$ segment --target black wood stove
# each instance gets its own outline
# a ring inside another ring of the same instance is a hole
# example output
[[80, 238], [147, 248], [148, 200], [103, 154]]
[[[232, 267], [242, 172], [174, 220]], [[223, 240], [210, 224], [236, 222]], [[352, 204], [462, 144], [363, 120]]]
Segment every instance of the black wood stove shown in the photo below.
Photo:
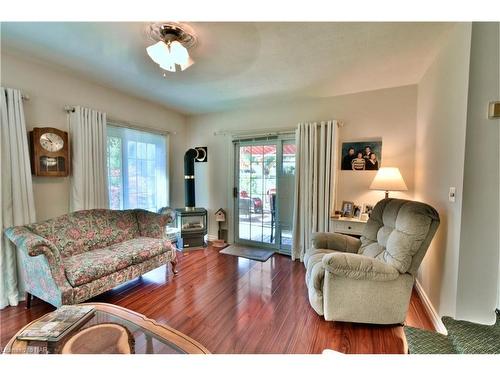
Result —
[[198, 156], [198, 151], [195, 149], [190, 149], [185, 153], [184, 160], [185, 198], [185, 208], [180, 208], [176, 209], [177, 215], [177, 224], [180, 231], [180, 239], [178, 243], [178, 248], [183, 249], [193, 249], [206, 247], [207, 243], [206, 239], [207, 235], [207, 210], [204, 208], [197, 208], [195, 202], [195, 188], [194, 161]]
[[178, 244], [179, 249], [194, 249], [208, 246], [207, 245], [206, 239], [207, 231], [207, 210], [203, 208], [196, 208], [188, 210], [185, 208], [180, 209], [176, 209], [177, 215], [177, 224], [180, 231], [180, 240]]

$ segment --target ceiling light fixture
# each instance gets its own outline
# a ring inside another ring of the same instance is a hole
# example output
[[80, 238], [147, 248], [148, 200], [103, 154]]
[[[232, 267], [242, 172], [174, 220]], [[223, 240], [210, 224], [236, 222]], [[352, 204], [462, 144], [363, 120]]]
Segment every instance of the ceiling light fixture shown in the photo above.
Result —
[[194, 63], [188, 52], [188, 48], [192, 48], [196, 43], [196, 37], [190, 28], [186, 25], [171, 22], [169, 23], [155, 23], [150, 25], [148, 31], [148, 35], [151, 41], [156, 43], [146, 48], [147, 53], [151, 59], [163, 69], [172, 72], [183, 71], [189, 67]]

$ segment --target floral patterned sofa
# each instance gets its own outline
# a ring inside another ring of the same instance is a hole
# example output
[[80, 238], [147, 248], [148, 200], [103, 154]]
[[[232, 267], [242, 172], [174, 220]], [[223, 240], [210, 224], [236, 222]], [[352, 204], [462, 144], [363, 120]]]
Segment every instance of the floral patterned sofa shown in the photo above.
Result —
[[5, 230], [5, 234], [17, 246], [26, 286], [26, 292], [35, 296], [57, 307], [66, 304], [76, 304], [102, 293], [124, 282], [139, 276], [170, 261], [175, 274], [176, 256], [175, 247], [164, 237], [165, 227], [170, 219], [169, 216], [158, 214], [143, 210], [119, 210], [96, 209], [75, 212], [42, 222], [24, 226], [11, 227]]

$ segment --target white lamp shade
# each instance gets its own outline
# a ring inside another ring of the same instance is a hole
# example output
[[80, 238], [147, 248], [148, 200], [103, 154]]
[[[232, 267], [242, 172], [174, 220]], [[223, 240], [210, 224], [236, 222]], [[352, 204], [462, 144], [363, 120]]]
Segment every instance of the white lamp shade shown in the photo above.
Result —
[[378, 170], [376, 175], [369, 188], [369, 189], [373, 190], [392, 191], [404, 191], [408, 190], [406, 185], [400, 172], [398, 168], [392, 167], [383, 167]]

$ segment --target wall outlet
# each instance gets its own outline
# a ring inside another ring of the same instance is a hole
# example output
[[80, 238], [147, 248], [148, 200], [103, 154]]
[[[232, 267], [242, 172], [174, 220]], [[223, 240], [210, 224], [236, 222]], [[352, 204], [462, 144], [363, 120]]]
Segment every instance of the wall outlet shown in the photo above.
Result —
[[454, 187], [450, 187], [449, 190], [449, 202], [455, 202], [456, 192], [456, 188]]

